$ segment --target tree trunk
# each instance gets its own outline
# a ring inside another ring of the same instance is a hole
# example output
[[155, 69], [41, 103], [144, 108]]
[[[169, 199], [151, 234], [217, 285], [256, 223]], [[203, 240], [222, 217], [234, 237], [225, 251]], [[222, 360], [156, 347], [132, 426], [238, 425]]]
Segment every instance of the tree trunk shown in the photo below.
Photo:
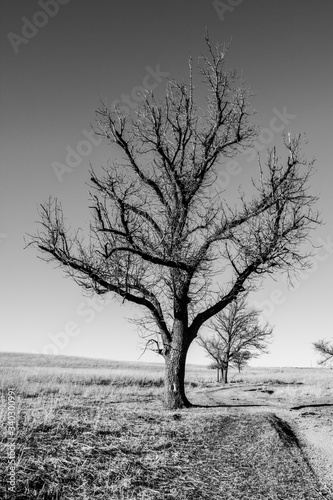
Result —
[[227, 384], [228, 382], [228, 365], [226, 365], [224, 371], [224, 383]]
[[165, 397], [165, 404], [168, 409], [178, 409], [192, 406], [185, 394], [185, 369], [187, 352], [189, 347], [188, 340], [184, 331], [181, 325], [175, 325], [174, 330], [174, 337], [169, 350], [165, 355], [165, 385], [164, 389]]
[[220, 373], [220, 369], [218, 367], [217, 369], [217, 382], [219, 382], [220, 378], [219, 377]]

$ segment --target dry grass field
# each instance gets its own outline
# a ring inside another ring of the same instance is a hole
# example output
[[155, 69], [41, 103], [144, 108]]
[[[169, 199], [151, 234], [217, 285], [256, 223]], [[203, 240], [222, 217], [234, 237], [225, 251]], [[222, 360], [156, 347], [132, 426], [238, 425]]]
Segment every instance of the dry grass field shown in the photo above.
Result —
[[[2, 353], [0, 357], [1, 409], [0, 498], [59, 500], [127, 499], [280, 500], [300, 500], [333, 499], [328, 469], [325, 465], [325, 456], [312, 449], [305, 432], [311, 429], [326, 432], [325, 436], [330, 436], [332, 419], [333, 369], [248, 368], [241, 373], [231, 372], [230, 384], [223, 386], [215, 382], [215, 371], [199, 366], [188, 366], [186, 378], [186, 387], [189, 398], [197, 406], [181, 411], [168, 411], [163, 408], [163, 365], [117, 362], [60, 356], [46, 356]], [[9, 491], [10, 468], [7, 449], [10, 438], [8, 431], [8, 394], [14, 388], [16, 396], [17, 429], [15, 439], [15, 495]]]

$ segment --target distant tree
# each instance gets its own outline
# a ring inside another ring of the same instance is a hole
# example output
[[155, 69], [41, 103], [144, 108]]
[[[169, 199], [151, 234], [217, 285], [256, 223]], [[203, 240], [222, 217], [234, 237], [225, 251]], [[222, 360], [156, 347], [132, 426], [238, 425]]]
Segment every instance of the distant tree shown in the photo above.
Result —
[[267, 344], [271, 339], [273, 329], [266, 324], [262, 326], [259, 319], [260, 312], [253, 308], [248, 308], [246, 304], [247, 295], [243, 295], [229, 304], [225, 309], [218, 313], [214, 319], [210, 322], [209, 327], [215, 334], [210, 338], [206, 338], [202, 335], [199, 335], [198, 342], [206, 351], [220, 369], [223, 374], [223, 382], [228, 383], [228, 371], [231, 364], [242, 367], [245, 361], [259, 353], [267, 352]]
[[329, 362], [333, 362], [333, 344], [328, 341], [322, 340], [313, 343], [314, 348], [322, 357], [318, 363], [322, 365], [325, 364]]
[[220, 382], [220, 369], [217, 363], [212, 363], [208, 365], [209, 370], [210, 369], [214, 369], [218, 370], [216, 372], [217, 376], [216, 381], [219, 382]]
[[237, 367], [239, 374], [243, 368], [248, 364], [249, 360], [256, 356], [248, 350], [244, 350], [237, 353], [236, 352], [232, 360], [232, 364]]
[[225, 367], [224, 354], [220, 345], [218, 339], [212, 338], [206, 338], [199, 336], [198, 338], [198, 342], [206, 351], [210, 357], [210, 358], [214, 360], [209, 366], [212, 369], [217, 369], [217, 382], [224, 381], [224, 371]]
[[189, 84], [169, 81], [164, 101], [157, 101], [152, 93], [142, 94], [142, 103], [135, 116], [124, 115], [121, 108], [109, 109], [105, 103], [97, 110], [96, 133], [117, 146], [119, 160], [108, 164], [100, 176], [91, 170], [91, 201], [92, 219], [87, 239], [83, 231], [71, 232], [65, 225], [61, 204], [51, 199], [40, 206], [40, 231], [31, 237], [29, 244], [38, 248], [44, 260], [57, 263], [83, 290], [101, 295], [110, 293], [121, 300], [135, 303], [144, 313], [140, 323], [149, 346], [165, 358], [165, 403], [168, 408], [191, 406], [185, 394], [184, 382], [187, 351], [202, 326], [237, 298], [240, 293], [256, 287], [264, 276], [284, 271], [289, 273], [306, 266], [308, 261], [302, 245], [308, 241], [309, 233], [318, 222], [318, 215], [312, 208], [317, 199], [307, 191], [313, 163], [302, 156], [300, 136], [284, 141], [287, 151], [286, 160], [278, 158], [275, 148], [268, 152], [266, 169], [259, 164], [259, 179], [248, 199], [241, 193], [238, 207], [230, 207], [214, 187], [219, 161], [232, 158], [239, 152], [252, 145], [258, 131], [251, 121], [251, 95], [234, 71], [226, 70], [225, 63], [227, 48], [217, 45], [214, 50], [207, 37], [208, 55], [201, 57], [198, 67], [201, 78], [207, 85], [207, 110], [202, 109], [195, 101], [191, 59]]

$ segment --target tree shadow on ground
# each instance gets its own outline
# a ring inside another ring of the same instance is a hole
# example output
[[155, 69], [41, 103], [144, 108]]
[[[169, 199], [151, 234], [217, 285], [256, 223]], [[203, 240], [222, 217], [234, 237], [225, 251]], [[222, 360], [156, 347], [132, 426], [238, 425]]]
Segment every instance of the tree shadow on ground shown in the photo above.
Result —
[[323, 403], [321, 404], [308, 404], [292, 407], [291, 406], [290, 410], [297, 410], [305, 408], [318, 407], [333, 407], [333, 404], [331, 403]]
[[237, 405], [225, 404], [213, 404], [211, 405], [207, 404], [208, 405], [201, 404], [197, 404], [193, 403], [192, 405], [191, 403], [191, 407], [196, 408], [226, 408], [255, 407], [267, 407], [271, 405], [251, 404], [241, 404]]

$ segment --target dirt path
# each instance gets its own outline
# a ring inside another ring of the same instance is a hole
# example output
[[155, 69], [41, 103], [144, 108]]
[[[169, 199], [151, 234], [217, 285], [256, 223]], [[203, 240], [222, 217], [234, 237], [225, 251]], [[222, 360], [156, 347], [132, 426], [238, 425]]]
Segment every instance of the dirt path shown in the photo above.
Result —
[[228, 412], [234, 413], [239, 411], [252, 413], [256, 412], [265, 413], [273, 413], [287, 422], [291, 426], [298, 438], [304, 453], [310, 465], [322, 484], [327, 490], [328, 496], [333, 495], [333, 401], [322, 401], [315, 403], [308, 401], [288, 401], [274, 396], [274, 386], [261, 386], [246, 384], [231, 384], [224, 387], [196, 391], [192, 393], [190, 399], [194, 404], [212, 406], [219, 406], [228, 408]]
[[308, 406], [299, 410], [290, 410], [292, 420], [301, 439], [306, 453], [310, 463], [322, 482], [333, 492], [333, 406], [324, 406], [318, 407]]

